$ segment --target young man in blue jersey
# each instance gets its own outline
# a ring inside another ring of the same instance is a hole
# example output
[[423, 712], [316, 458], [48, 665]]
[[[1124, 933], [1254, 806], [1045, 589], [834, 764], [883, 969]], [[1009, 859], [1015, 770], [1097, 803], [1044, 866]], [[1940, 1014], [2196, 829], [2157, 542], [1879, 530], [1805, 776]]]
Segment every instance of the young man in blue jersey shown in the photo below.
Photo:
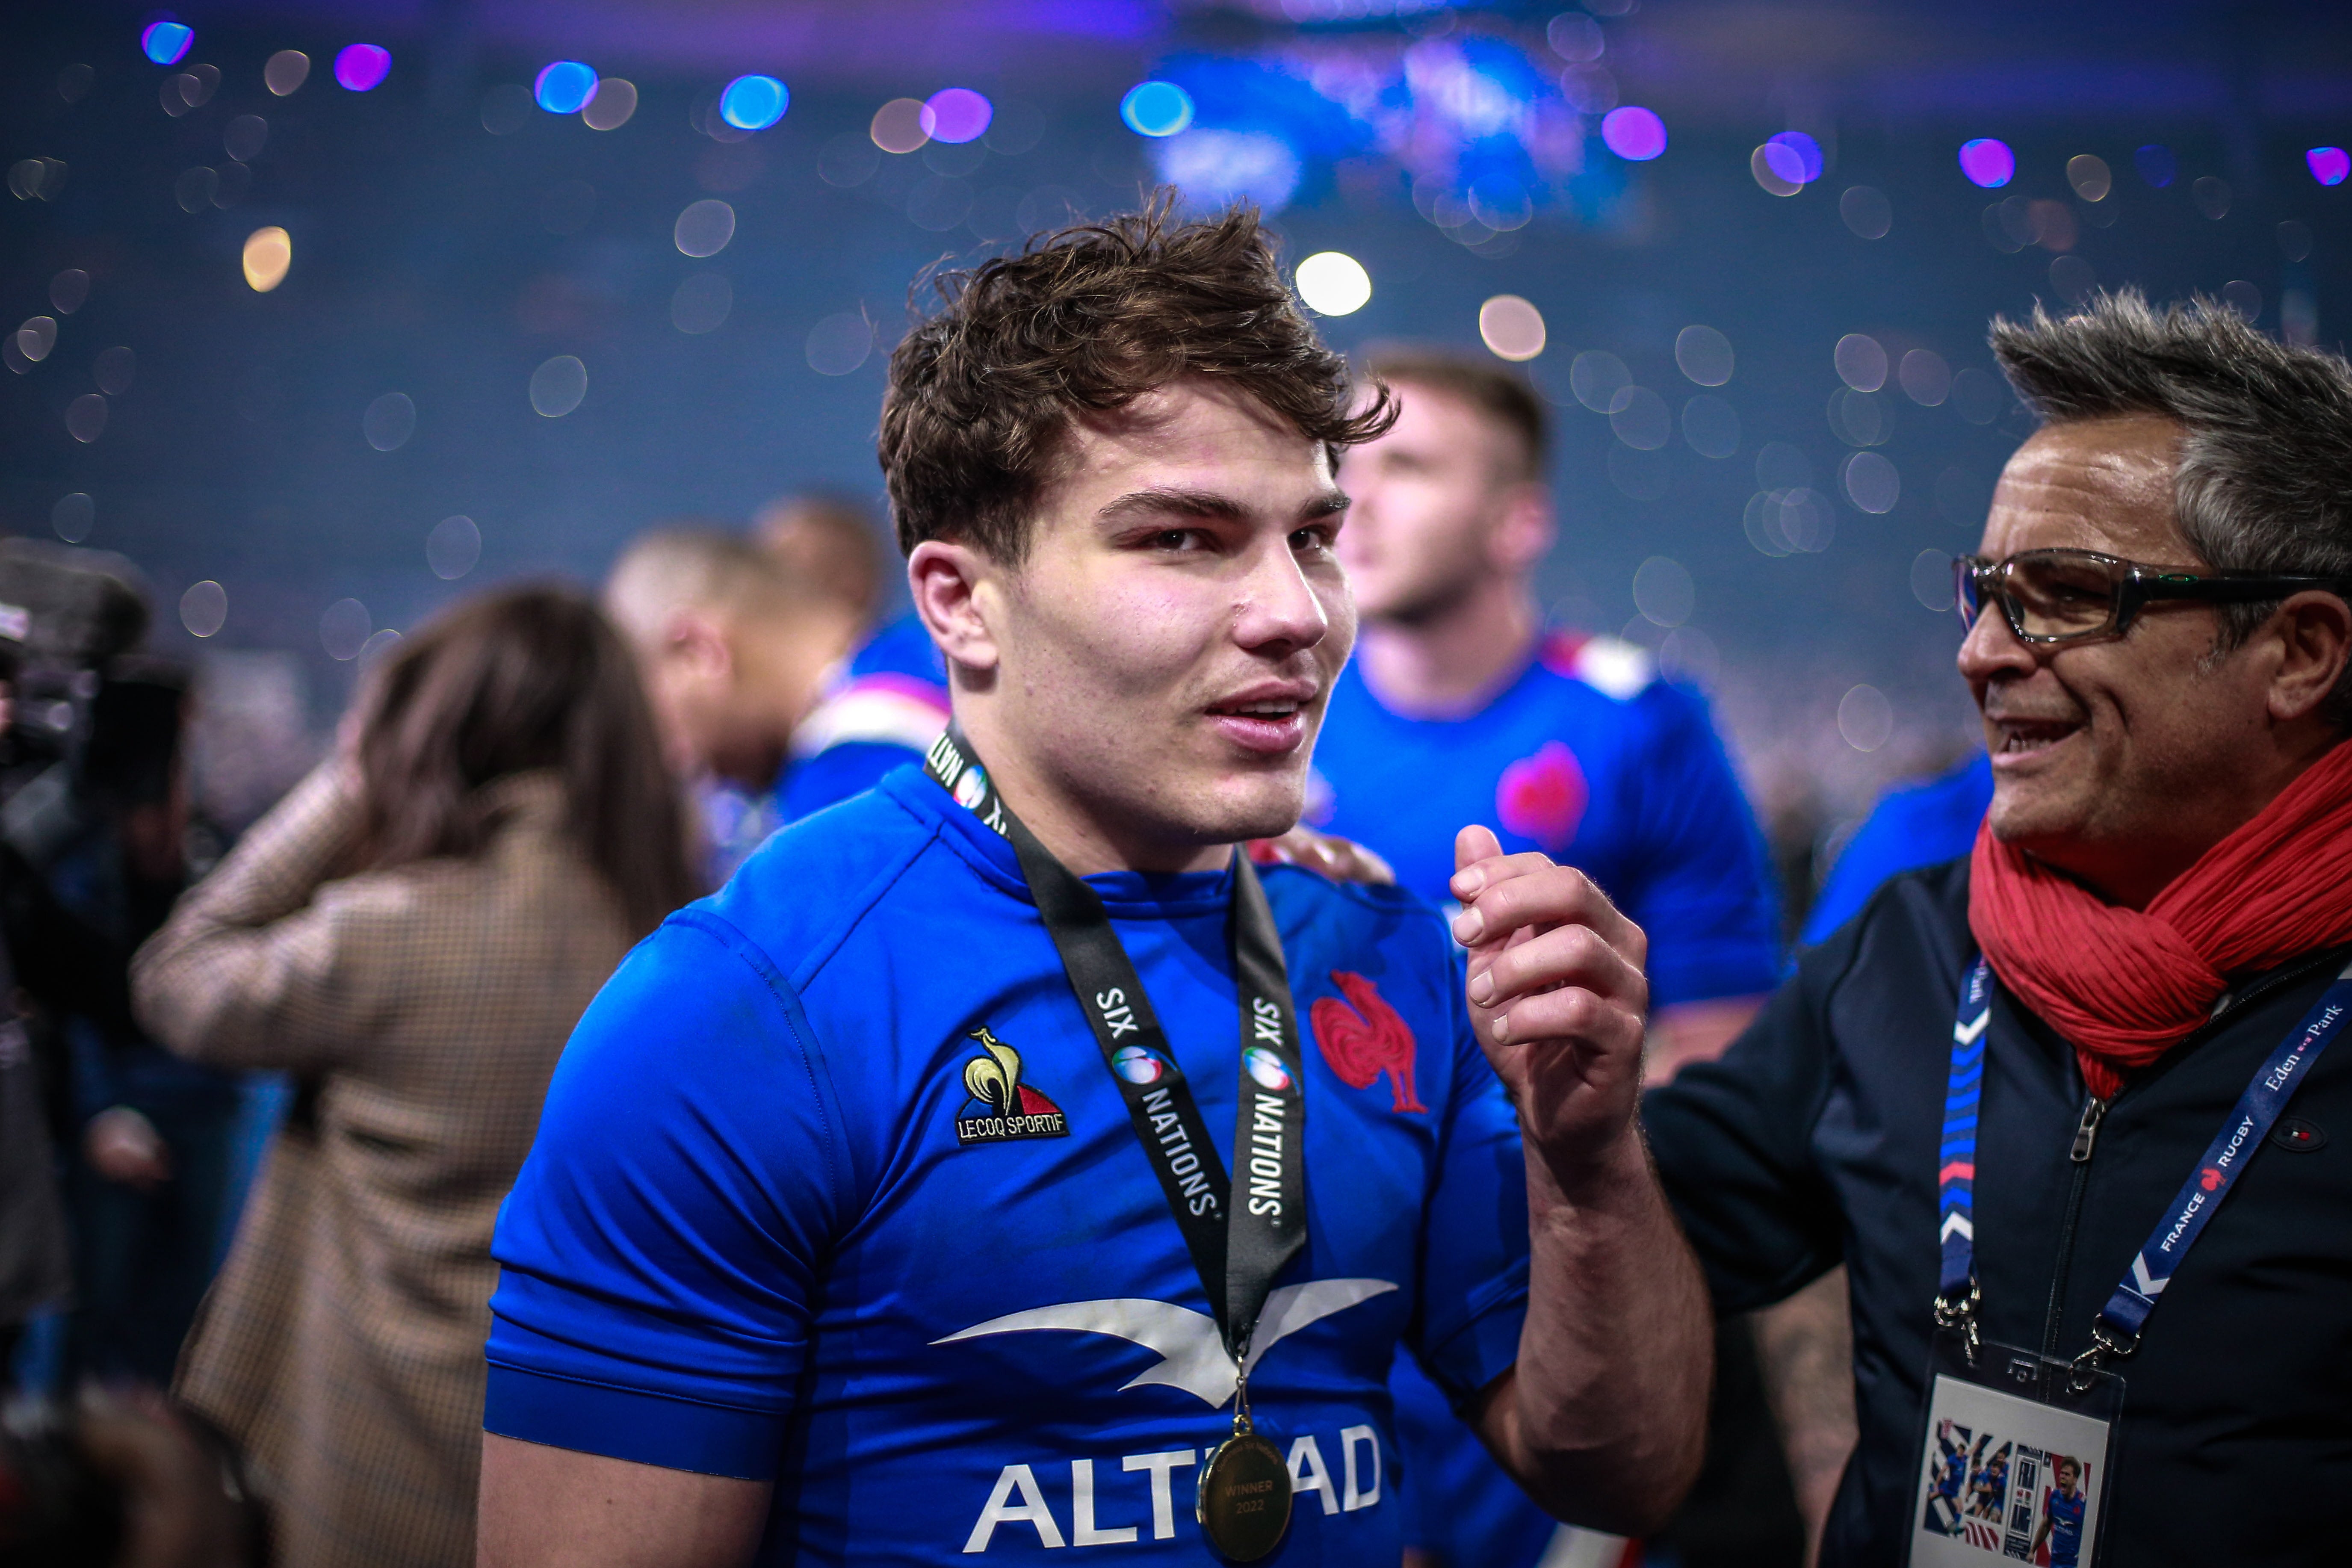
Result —
[[1650, 1172], [1636, 1123], [1643, 939], [1580, 874], [1465, 830], [1454, 934], [1469, 944], [1468, 995], [1441, 925], [1402, 891], [1343, 886], [1234, 854], [1297, 819], [1316, 728], [1355, 626], [1331, 543], [1344, 510], [1329, 452], [1376, 427], [1292, 300], [1253, 214], [1191, 223], [1156, 212], [1069, 233], [951, 280], [944, 307], [895, 352], [881, 446], [917, 607], [950, 662], [958, 729], [928, 763], [771, 840], [719, 895], [677, 915], [633, 955], [583, 1019], [552, 1085], [535, 1149], [501, 1217], [482, 1489], [484, 1564], [911, 1563], [1105, 1548], [1127, 1562], [1355, 1563], [1399, 1554], [1386, 1374], [1402, 1342], [1532, 1494], [1563, 1515], [1638, 1529], [1670, 1509], [1696, 1466], [1710, 1356], [1696, 1279]]
[[[1549, 854], [1590, 874], [1649, 938], [1650, 1076], [1667, 1079], [1681, 1062], [1718, 1054], [1779, 979], [1780, 958], [1769, 861], [1750, 811], [1697, 695], [1660, 679], [1645, 652], [1619, 640], [1546, 630], [1531, 581], [1556, 536], [1546, 472], [1549, 417], [1522, 379], [1497, 367], [1430, 349], [1375, 354], [1369, 369], [1399, 403], [1394, 426], [1346, 453], [1339, 479], [1353, 503], [1339, 546], [1365, 624], [1355, 660], [1339, 679], [1316, 758], [1309, 821], [1380, 853], [1407, 887], [1438, 901], [1449, 898], [1454, 834], [1463, 821], [1496, 822], [1507, 850]], [[1415, 1547], [1457, 1567], [1528, 1568], [1546, 1552], [1555, 1531], [1460, 1431], [1440, 1394], [1404, 1362], [1395, 1389], [1414, 1468]]]

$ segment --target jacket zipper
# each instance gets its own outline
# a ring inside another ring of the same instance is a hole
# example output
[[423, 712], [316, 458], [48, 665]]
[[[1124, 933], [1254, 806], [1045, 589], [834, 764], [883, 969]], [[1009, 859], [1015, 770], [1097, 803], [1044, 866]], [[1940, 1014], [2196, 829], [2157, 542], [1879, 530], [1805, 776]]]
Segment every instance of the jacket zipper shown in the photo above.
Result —
[[2084, 1198], [2097, 1132], [2108, 1106], [2108, 1100], [2095, 1095], [2086, 1098], [2068, 1157], [2074, 1167], [2046, 1314], [2042, 1355], [2053, 1359], [2059, 1354], [2062, 1311], [2079, 1215]]

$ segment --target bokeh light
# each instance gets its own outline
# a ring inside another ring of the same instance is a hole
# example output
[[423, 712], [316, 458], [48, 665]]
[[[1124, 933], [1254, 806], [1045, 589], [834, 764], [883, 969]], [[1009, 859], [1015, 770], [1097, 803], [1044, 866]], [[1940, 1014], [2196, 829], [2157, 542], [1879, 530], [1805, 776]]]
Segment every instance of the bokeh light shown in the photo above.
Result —
[[1490, 298], [1481, 306], [1478, 316], [1479, 335], [1487, 348], [1497, 356], [1510, 362], [1525, 362], [1539, 356], [1546, 346], [1547, 333], [1545, 321], [1537, 307], [1522, 297], [1506, 294]]
[[2170, 150], [2163, 144], [2151, 143], [2143, 145], [2136, 151], [2134, 159], [2135, 166], [2146, 184], [2154, 188], [2168, 188], [2177, 177], [2178, 168], [2177, 159]]
[[596, 71], [582, 61], [560, 60], [545, 66], [534, 79], [533, 97], [540, 109], [551, 113], [567, 115], [580, 111], [597, 96], [599, 80]]
[[126, 345], [118, 345], [102, 351], [93, 361], [93, 378], [100, 392], [110, 397], [121, 395], [129, 391], [135, 380], [136, 357], [133, 350]]
[[1906, 351], [1899, 363], [1896, 377], [1904, 391], [1916, 403], [1923, 406], [1938, 406], [1948, 397], [1951, 383], [1951, 374], [1946, 362], [1933, 351], [1922, 348]]
[[1784, 160], [1773, 159], [1775, 171], [1801, 184], [1811, 184], [1820, 179], [1825, 170], [1825, 157], [1816, 139], [1802, 132], [1790, 131], [1779, 133], [1768, 139], [1766, 146], [1783, 148], [1794, 160], [1793, 166]]
[[257, 292], [270, 292], [282, 283], [289, 269], [291, 253], [290, 236], [282, 226], [269, 226], [253, 231], [245, 241], [242, 251], [242, 268], [246, 281]]
[[310, 58], [301, 50], [287, 49], [273, 54], [264, 67], [264, 80], [268, 91], [278, 97], [289, 97], [305, 83], [310, 68]]
[[2112, 188], [2112, 172], [2105, 161], [2087, 153], [2071, 157], [2066, 165], [2066, 176], [2071, 189], [2083, 200], [2095, 203], [2104, 200]]
[[1129, 89], [1119, 103], [1119, 118], [1136, 133], [1155, 138], [1174, 136], [1192, 125], [1195, 108], [1191, 95], [1171, 81], [1148, 80]]
[[624, 79], [604, 77], [599, 81], [596, 92], [580, 112], [584, 124], [596, 131], [611, 131], [625, 125], [633, 116], [638, 105], [638, 91], [635, 84]]
[[1622, 359], [1607, 351], [1589, 350], [1577, 354], [1570, 364], [1569, 378], [1570, 392], [1578, 403], [1595, 413], [1608, 414], [1618, 393], [1632, 384], [1632, 374]]
[[1674, 430], [1673, 415], [1658, 394], [1635, 384], [1620, 390], [1612, 398], [1610, 408], [1611, 426], [1615, 437], [1628, 447], [1643, 451], [1656, 451], [1665, 447]]
[[87, 492], [74, 492], [63, 496], [52, 506], [51, 520], [53, 531], [66, 542], [78, 543], [88, 538], [94, 524], [95, 509], [92, 498]]
[[748, 74], [732, 79], [719, 96], [719, 117], [727, 123], [745, 132], [760, 132], [773, 125], [783, 117], [790, 104], [790, 92], [783, 82], [772, 75]]
[[89, 393], [75, 398], [66, 411], [65, 423], [69, 435], [79, 443], [89, 444], [96, 441], [106, 426], [110, 414], [108, 400], [100, 394]]
[[362, 416], [362, 426], [363, 437], [373, 448], [384, 452], [393, 451], [406, 444], [414, 434], [416, 421], [416, 405], [405, 394], [392, 392], [381, 395], [370, 403]]
[[1840, 215], [1849, 230], [1860, 237], [1869, 240], [1883, 238], [1892, 229], [1892, 205], [1884, 193], [1874, 187], [1858, 185], [1848, 188], [1840, 197]]
[[733, 237], [737, 221], [734, 208], [728, 202], [708, 197], [691, 204], [682, 211], [674, 226], [674, 243], [681, 254], [697, 258], [708, 258], [724, 249]]
[[55, 319], [47, 315], [35, 315], [25, 321], [14, 335], [17, 351], [29, 362], [37, 363], [46, 359], [55, 346], [58, 333], [58, 323]]
[[990, 100], [976, 90], [953, 86], [933, 94], [927, 101], [930, 137], [937, 142], [959, 145], [976, 141], [987, 132], [995, 113]]
[[819, 374], [830, 376], [847, 375], [864, 364], [873, 350], [874, 325], [863, 313], [845, 312], [824, 317], [812, 330], [804, 346], [808, 364]]
[[1958, 151], [1958, 163], [1963, 174], [1973, 184], [1983, 188], [1998, 188], [2008, 184], [2014, 176], [2016, 168], [2014, 153], [2006, 143], [1993, 138], [1977, 138], [1964, 143]]
[[2218, 176], [2208, 175], [2200, 177], [2192, 183], [2190, 189], [2193, 203], [2207, 218], [2217, 221], [2226, 216], [2231, 205], [2232, 192], [2228, 183]]
[[2221, 293], [2222, 301], [2231, 310], [2250, 322], [2259, 319], [2263, 305], [2263, 296], [2259, 286], [2247, 279], [2234, 279], [2224, 285]]
[[2306, 164], [2313, 178], [2323, 186], [2334, 186], [2343, 184], [2348, 175], [2352, 175], [2352, 154], [2343, 148], [2332, 146], [2321, 146], [2309, 149], [2305, 154]]
[[240, 163], [250, 163], [257, 157], [267, 144], [268, 128], [267, 121], [258, 115], [246, 114], [232, 119], [225, 128], [223, 137], [224, 149], [231, 159]]
[[1724, 399], [1706, 393], [1690, 398], [1684, 406], [1681, 423], [1685, 442], [1701, 456], [1717, 460], [1727, 458], [1738, 451], [1741, 437], [1741, 426], [1736, 410]]
[[671, 301], [671, 319], [677, 331], [691, 335], [707, 334], [723, 324], [731, 310], [733, 296], [730, 281], [724, 276], [711, 271], [689, 276], [677, 286]]
[[875, 145], [886, 152], [900, 154], [910, 153], [921, 148], [930, 138], [926, 121], [929, 117], [928, 107], [918, 100], [901, 98], [887, 101], [877, 110], [870, 123], [869, 134]]
[[333, 73], [338, 83], [349, 90], [361, 93], [372, 90], [384, 80], [390, 69], [392, 56], [386, 48], [372, 44], [352, 44], [338, 51], [333, 67]]
[[1853, 686], [1842, 700], [1837, 710], [1837, 724], [1841, 736], [1856, 751], [1865, 752], [1875, 752], [1890, 739], [1894, 729], [1894, 712], [1891, 701], [1878, 688], [1866, 684]]
[[216, 580], [204, 580], [192, 584], [180, 598], [179, 610], [182, 623], [190, 635], [198, 638], [208, 638], [220, 631], [225, 623], [227, 611], [227, 598], [225, 589]]
[[1969, 366], [1954, 374], [1948, 400], [1964, 419], [1977, 426], [1990, 426], [2000, 415], [2009, 401], [2006, 384], [1983, 370]]
[[1711, 326], [1693, 325], [1685, 327], [1675, 338], [1675, 353], [1677, 366], [1687, 378], [1698, 385], [1712, 387], [1724, 386], [1733, 376], [1736, 362], [1732, 345], [1725, 334]]
[[1841, 485], [1849, 501], [1863, 512], [1880, 516], [1893, 510], [1900, 496], [1899, 473], [1893, 462], [1880, 452], [1862, 449], [1848, 458], [1840, 471]]
[[370, 638], [373, 629], [372, 618], [365, 605], [356, 598], [344, 598], [329, 605], [322, 615], [320, 624], [320, 637], [322, 648], [334, 659], [346, 662], [358, 658]]
[[1643, 107], [1627, 105], [1612, 110], [1601, 119], [1602, 142], [1620, 157], [1635, 163], [1658, 159], [1666, 149], [1668, 139], [1664, 121], [1654, 111]]
[[1889, 368], [1887, 353], [1878, 341], [1865, 334], [1851, 333], [1840, 338], [1833, 350], [1833, 363], [1841, 380], [1855, 392], [1874, 393], [1885, 384]]
[[1591, 16], [1571, 10], [1552, 17], [1547, 28], [1547, 40], [1553, 51], [1565, 60], [1576, 63], [1588, 63], [1601, 58], [1605, 51], [1605, 37], [1601, 27]]
[[362, 666], [371, 664], [398, 644], [402, 635], [394, 628], [383, 627], [373, 632], [361, 647], [357, 658]]
[[425, 546], [428, 567], [443, 581], [456, 581], [469, 573], [479, 560], [482, 542], [479, 529], [472, 518], [460, 514], [445, 518], [429, 531]]
[[159, 65], [174, 65], [186, 55], [193, 44], [194, 30], [186, 25], [173, 21], [157, 21], [148, 25], [141, 35], [142, 52], [152, 62]]
[[1922, 606], [1933, 612], [1948, 613], [1954, 608], [1956, 593], [1952, 555], [1941, 550], [1929, 548], [1921, 550], [1914, 558], [1909, 574], [1911, 591]]
[[53, 307], [60, 315], [70, 315], [87, 300], [89, 289], [89, 278], [88, 272], [79, 268], [67, 268], [54, 275], [49, 287], [49, 298]]
[[1296, 282], [1301, 297], [1309, 308], [1325, 316], [1350, 315], [1370, 301], [1373, 288], [1367, 270], [1355, 258], [1340, 252], [1325, 250], [1302, 259], [1296, 270]]
[[1644, 560], [1636, 570], [1633, 583], [1633, 596], [1637, 609], [1643, 616], [1660, 627], [1674, 628], [1687, 623], [1695, 609], [1696, 587], [1687, 568], [1672, 557], [1652, 556]]
[[1750, 173], [1759, 186], [1775, 196], [1790, 197], [1804, 189], [1801, 163], [1795, 153], [1782, 144], [1769, 142], [1755, 148], [1750, 156]]
[[541, 416], [551, 418], [562, 417], [575, 410], [584, 399], [588, 380], [584, 363], [576, 356], [566, 354], [547, 359], [533, 372], [528, 391], [532, 407]]

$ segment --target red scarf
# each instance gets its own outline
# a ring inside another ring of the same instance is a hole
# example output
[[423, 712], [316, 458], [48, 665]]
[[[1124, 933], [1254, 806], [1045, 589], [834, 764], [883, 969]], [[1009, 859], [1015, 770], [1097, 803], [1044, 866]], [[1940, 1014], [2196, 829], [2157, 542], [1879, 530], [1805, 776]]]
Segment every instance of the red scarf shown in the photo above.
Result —
[[2298, 776], [2264, 810], [2213, 847], [2140, 911], [2108, 904], [2077, 880], [1995, 840], [1989, 826], [1980, 829], [1973, 852], [1969, 920], [1972, 931], [1998, 978], [2075, 1047], [2087, 1087], [2101, 1099], [2114, 1096], [2126, 1073], [2153, 1062], [2208, 1018], [2232, 977], [2259, 973], [2298, 955], [2352, 941], [2352, 743], [2342, 743]]

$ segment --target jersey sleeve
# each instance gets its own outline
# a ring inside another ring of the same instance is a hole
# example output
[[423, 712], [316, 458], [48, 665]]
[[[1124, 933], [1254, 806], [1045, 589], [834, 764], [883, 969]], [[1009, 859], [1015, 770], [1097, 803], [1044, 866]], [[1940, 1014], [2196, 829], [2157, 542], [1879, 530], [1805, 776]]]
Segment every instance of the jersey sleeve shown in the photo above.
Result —
[[1420, 1309], [1410, 1332], [1416, 1359], [1458, 1412], [1476, 1394], [1514, 1364], [1529, 1297], [1529, 1245], [1525, 1169], [1517, 1117], [1475, 1036], [1461, 994], [1456, 960], [1449, 1068], [1452, 1077], [1435, 1190], [1426, 1209]]
[[577, 1026], [552, 1080], [534, 1147], [500, 1215], [493, 1251], [503, 1270], [494, 1300], [485, 1428], [503, 1436], [671, 1468], [754, 1479], [772, 1479], [809, 1339], [819, 1267], [850, 1210], [850, 1180], [833, 1091], [797, 998], [763, 952], [722, 919], [698, 907], [674, 916], [624, 963]]
[[1652, 728], [1629, 788], [1639, 802], [1635, 874], [1619, 892], [1623, 911], [1643, 929], [1649, 942], [1648, 969], [1653, 1006], [1764, 994], [1781, 977], [1777, 904], [1767, 851], [1749, 806], [1702, 702], [1693, 692], [1661, 682], [1639, 698]]
[[1755, 1021], [1717, 1061], [1687, 1064], [1670, 1083], [1644, 1095], [1643, 1117], [1664, 1188], [1700, 1261], [1719, 1314], [1747, 1312], [1782, 1300], [1842, 1260], [1843, 1226], [1837, 1201], [1812, 1156], [1812, 1133], [1829, 1093], [1829, 1053], [1822, 999], [1826, 981], [1849, 960], [1856, 936], [1850, 931], [1801, 960], [1797, 974], [1770, 998]]

